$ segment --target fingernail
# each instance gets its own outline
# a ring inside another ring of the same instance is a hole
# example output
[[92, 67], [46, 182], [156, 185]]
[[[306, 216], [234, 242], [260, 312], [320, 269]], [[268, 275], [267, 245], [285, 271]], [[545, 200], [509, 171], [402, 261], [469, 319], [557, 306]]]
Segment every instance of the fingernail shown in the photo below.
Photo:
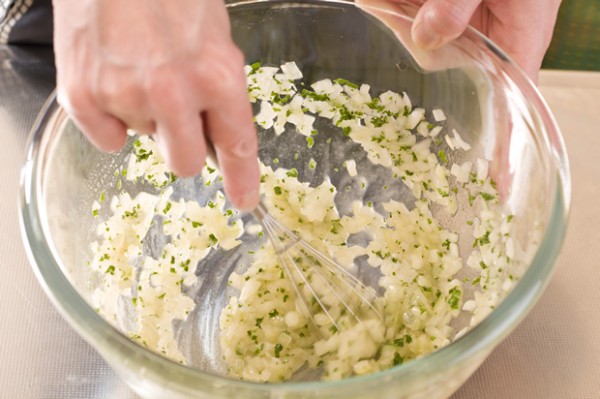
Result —
[[253, 190], [242, 195], [236, 207], [240, 210], [245, 212], [249, 212], [253, 210], [257, 205], [259, 201], [259, 190]]
[[434, 18], [429, 11], [427, 11], [416, 19], [411, 31], [413, 40], [417, 46], [426, 49], [434, 49], [440, 47], [444, 42], [444, 37], [436, 33], [433, 28], [432, 18]]

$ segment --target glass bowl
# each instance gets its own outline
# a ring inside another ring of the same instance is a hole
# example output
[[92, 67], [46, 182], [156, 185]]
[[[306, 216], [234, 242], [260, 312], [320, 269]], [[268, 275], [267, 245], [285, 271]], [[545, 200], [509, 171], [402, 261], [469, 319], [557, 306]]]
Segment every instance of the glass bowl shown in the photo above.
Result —
[[[509, 212], [514, 224], [514, 244], [525, 249], [517, 267], [506, 275], [505, 289], [489, 314], [471, 327], [466, 320], [457, 320], [451, 343], [429, 354], [376, 373], [333, 381], [294, 381], [270, 384], [243, 381], [224, 375], [218, 360], [218, 330], [214, 321], [227, 300], [223, 283], [236, 265], [223, 258], [214, 258], [208, 270], [199, 274], [204, 285], [197, 293], [193, 322], [187, 323], [187, 331], [178, 342], [190, 366], [179, 364], [136, 343], [99, 315], [90, 303], [91, 285], [86, 267], [97, 222], [90, 209], [103, 192], [108, 198], [122, 190], [140, 191], [140, 187], [125, 181], [117, 187], [115, 174], [132, 149], [133, 138], [122, 152], [107, 155], [91, 147], [53, 97], [49, 99], [34, 126], [27, 160], [23, 168], [20, 205], [23, 236], [35, 273], [51, 300], [76, 331], [97, 350], [132, 389], [145, 398], [426, 398], [450, 396], [530, 311], [550, 279], [565, 234], [570, 198], [570, 178], [565, 148], [556, 123], [536, 88], [507, 56], [492, 43], [472, 29], [439, 50], [423, 51], [413, 45], [409, 34], [415, 9], [404, 4], [391, 10], [373, 8], [367, 13], [348, 1], [319, 0], [299, 2], [258, 0], [228, 3], [234, 38], [250, 63], [275, 66], [292, 60], [301, 68], [306, 84], [328, 78], [368, 84], [375, 95], [388, 90], [408, 94], [413, 105], [424, 108], [428, 119], [432, 118], [431, 110], [442, 110], [446, 118], [442, 122], [446, 136], [455, 129], [472, 148], [468, 151], [449, 151], [447, 141], [438, 140], [436, 150], [446, 149], [451, 162], [459, 165], [485, 158], [497, 187], [498, 205]], [[296, 142], [274, 135], [271, 129], [259, 129], [261, 159], [273, 165], [275, 160], [289, 166], [294, 153], [306, 151], [306, 140]], [[320, 139], [311, 152], [318, 162], [359, 158], [360, 148]], [[458, 197], [458, 212], [442, 217], [444, 226], [467, 237], [465, 223], [475, 217], [465, 198]], [[202, 179], [182, 179], [174, 186], [179, 195], [200, 199], [205, 191]], [[359, 195], [361, 200], [378, 203], [383, 195], [380, 187]], [[392, 193], [412, 207], [411, 191], [399, 188]], [[460, 252], [470, 252], [472, 240], [461, 238]], [[468, 273], [463, 275], [466, 290], [476, 291]], [[321, 169], [310, 177], [318, 180], [331, 171]], [[365, 177], [372, 183], [379, 178], [377, 173]], [[344, 185], [348, 180], [341, 179], [335, 184]]]

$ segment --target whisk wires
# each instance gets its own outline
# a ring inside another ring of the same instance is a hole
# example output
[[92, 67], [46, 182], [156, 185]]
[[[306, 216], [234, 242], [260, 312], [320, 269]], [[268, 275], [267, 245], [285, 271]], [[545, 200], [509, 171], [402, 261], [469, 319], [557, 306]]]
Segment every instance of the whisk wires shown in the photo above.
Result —
[[316, 320], [320, 311], [337, 331], [344, 327], [339, 321], [346, 311], [357, 322], [362, 323], [361, 317], [367, 311], [371, 312], [377, 317], [381, 319], [381, 314], [375, 306], [374, 301], [376, 294], [374, 290], [366, 285], [344, 267], [305, 241], [269, 214], [264, 204], [260, 203], [253, 213], [255, 217], [261, 224], [273, 246], [277, 257], [284, 271], [288, 277], [305, 312], [316, 325], [323, 325], [323, 320]]

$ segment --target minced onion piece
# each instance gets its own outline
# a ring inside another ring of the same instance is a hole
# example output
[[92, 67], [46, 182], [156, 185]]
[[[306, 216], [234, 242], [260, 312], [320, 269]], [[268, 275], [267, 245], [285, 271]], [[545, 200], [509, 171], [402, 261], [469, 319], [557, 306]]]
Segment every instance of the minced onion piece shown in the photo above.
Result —
[[435, 121], [437, 122], [441, 122], [446, 120], [446, 117], [444, 112], [440, 109], [433, 109], [432, 111], [432, 115]]
[[351, 159], [345, 161], [345, 165], [350, 176], [353, 177], [357, 175], [356, 162], [355, 160]]
[[470, 150], [471, 149], [471, 145], [464, 141], [456, 129], [452, 129], [452, 132], [454, 136], [453, 140], [455, 147], [460, 148], [466, 151]]

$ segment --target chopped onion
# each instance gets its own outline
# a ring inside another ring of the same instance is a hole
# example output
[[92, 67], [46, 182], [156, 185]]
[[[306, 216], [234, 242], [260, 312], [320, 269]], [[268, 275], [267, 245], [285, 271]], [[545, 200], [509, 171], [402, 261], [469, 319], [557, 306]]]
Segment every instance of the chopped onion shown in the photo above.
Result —
[[433, 117], [436, 122], [446, 121], [446, 116], [444, 112], [440, 109], [433, 109], [432, 112]]

